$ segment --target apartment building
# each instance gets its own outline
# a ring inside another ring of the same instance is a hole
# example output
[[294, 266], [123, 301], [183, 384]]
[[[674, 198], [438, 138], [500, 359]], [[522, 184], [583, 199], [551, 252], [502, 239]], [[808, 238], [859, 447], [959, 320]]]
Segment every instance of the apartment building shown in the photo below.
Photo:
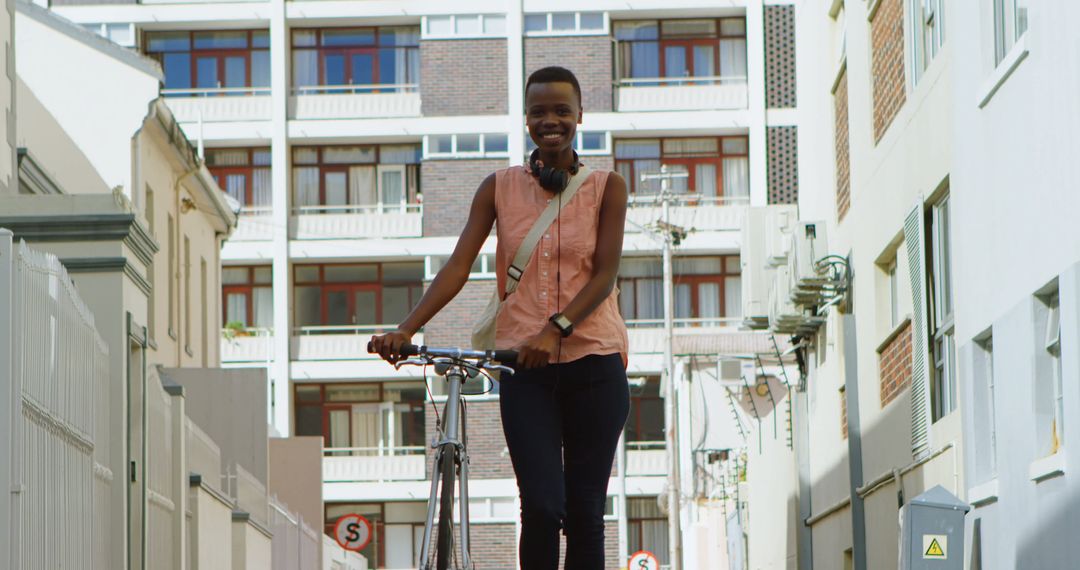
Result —
[[[530, 148], [523, 122], [523, 84], [530, 71], [553, 63], [574, 69], [582, 83], [585, 117], [576, 146], [585, 163], [622, 172], [632, 186], [619, 304], [631, 328], [630, 374], [634, 388], [621, 469], [614, 469], [608, 529], [609, 567], [621, 567], [635, 550], [649, 549], [669, 564], [667, 516], [659, 506], [667, 475], [661, 391], [664, 340], [660, 242], [654, 230], [661, 214], [660, 182], [640, 179], [666, 165], [675, 197], [669, 222], [688, 230], [674, 251], [676, 337], [705, 340], [701, 354], [710, 358], [767, 346], [741, 330], [739, 231], [748, 206], [795, 202], [799, 189], [794, 39], [795, 11], [791, 2], [613, 2], [406, 1], [381, 3], [272, 0], [268, 2], [97, 3], [52, 1], [52, 11], [159, 61], [164, 72], [161, 92], [185, 131], [198, 145], [220, 187], [242, 205], [237, 231], [222, 249], [221, 317], [227, 328], [220, 348], [223, 366], [266, 367], [271, 383], [270, 417], [279, 434], [322, 436], [326, 528], [345, 513], [361, 513], [376, 524], [375, 540], [363, 553], [379, 568], [415, 568], [429, 473], [425, 452], [432, 435], [442, 381], [410, 367], [397, 371], [366, 354], [367, 337], [399, 322], [451, 252], [476, 186], [491, 171], [522, 162]], [[514, 567], [518, 512], [516, 490], [498, 419], [498, 386], [476, 384], [469, 405], [474, 557], [481, 568]], [[432, 345], [466, 346], [472, 321], [494, 287], [493, 236], [474, 265], [472, 278], [459, 297], [414, 339]], [[683, 527], [694, 526], [686, 508]]]

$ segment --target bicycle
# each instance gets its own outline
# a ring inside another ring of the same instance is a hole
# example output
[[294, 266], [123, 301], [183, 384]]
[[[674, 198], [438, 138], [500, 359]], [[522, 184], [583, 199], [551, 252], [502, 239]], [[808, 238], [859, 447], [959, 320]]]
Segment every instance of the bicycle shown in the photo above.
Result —
[[[420, 558], [420, 570], [474, 570], [469, 550], [468, 481], [468, 464], [466, 421], [462, 387], [467, 378], [473, 378], [489, 370], [514, 375], [514, 370], [502, 363], [515, 363], [518, 352], [510, 350], [465, 350], [454, 348], [436, 348], [407, 344], [402, 346], [400, 352], [406, 359], [393, 364], [397, 369], [404, 365], [433, 366], [436, 375], [445, 376], [450, 388], [441, 421], [436, 424], [437, 435], [431, 445], [436, 450], [432, 462], [432, 478]], [[456, 559], [453, 536], [453, 517], [455, 475], [460, 475], [459, 482], [460, 503], [459, 522], [462, 558], [461, 565], [450, 567], [451, 559]], [[436, 508], [438, 508], [438, 531], [435, 552], [435, 566], [431, 566], [431, 539], [434, 528]], [[368, 352], [373, 352], [373, 345], [368, 343]], [[459, 418], [461, 429], [460, 440], [458, 434]]]

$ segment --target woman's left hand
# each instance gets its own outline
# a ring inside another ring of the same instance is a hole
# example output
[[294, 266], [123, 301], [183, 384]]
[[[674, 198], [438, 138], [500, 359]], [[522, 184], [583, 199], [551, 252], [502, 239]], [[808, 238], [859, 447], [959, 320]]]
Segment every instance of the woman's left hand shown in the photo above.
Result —
[[549, 321], [540, 332], [529, 339], [517, 348], [519, 354], [517, 362], [518, 366], [524, 369], [542, 367], [548, 365], [551, 355], [556, 353], [561, 336], [560, 330]]

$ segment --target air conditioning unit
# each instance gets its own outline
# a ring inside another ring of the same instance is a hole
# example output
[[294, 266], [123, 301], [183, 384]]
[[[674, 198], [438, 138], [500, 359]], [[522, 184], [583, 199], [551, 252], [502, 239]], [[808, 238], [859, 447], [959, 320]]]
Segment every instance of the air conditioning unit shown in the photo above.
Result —
[[736, 359], [728, 359], [720, 358], [717, 363], [718, 378], [721, 385], [728, 386], [743, 386], [743, 362]]
[[789, 263], [792, 279], [792, 300], [797, 304], [809, 307], [816, 305], [822, 300], [823, 289], [829, 282], [827, 275], [818, 269], [818, 262], [829, 254], [825, 222], [799, 221], [795, 225], [792, 237], [793, 243]]
[[786, 334], [795, 334], [804, 320], [803, 311], [795, 305], [791, 298], [791, 277], [788, 265], [776, 267], [774, 274], [773, 289], [770, 295], [769, 328], [775, 333]]
[[768, 327], [769, 290], [772, 286], [772, 268], [767, 266], [765, 262], [765, 220], [767, 208], [748, 208], [741, 230], [740, 262], [741, 266], [741, 291], [743, 324], [752, 329], [764, 329]]
[[797, 220], [797, 212], [795, 208], [790, 206], [780, 207], [775, 206], [768, 209], [765, 218], [765, 233], [766, 263], [773, 266], [778, 266], [786, 264], [791, 251], [791, 235]]

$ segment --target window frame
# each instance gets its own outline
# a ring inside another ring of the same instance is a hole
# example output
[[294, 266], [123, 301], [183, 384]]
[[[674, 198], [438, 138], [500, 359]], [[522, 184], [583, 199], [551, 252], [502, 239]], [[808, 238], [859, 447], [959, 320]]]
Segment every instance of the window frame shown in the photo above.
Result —
[[[631, 385], [630, 394], [630, 406], [624, 430], [626, 437], [626, 444], [643, 443], [664, 443], [663, 434], [664, 428], [662, 418], [659, 427], [660, 439], [630, 439], [636, 437], [646, 431], [641, 428], [644, 403], [652, 401], [659, 402], [662, 409], [664, 398], [659, 389], [660, 380], [659, 376], [645, 376], [640, 387]], [[650, 388], [654, 383], [656, 388], [656, 395], [652, 394]], [[632, 432], [637, 435], [631, 436]]]
[[[1027, 13], [1030, 9], [1027, 0], [993, 0], [991, 10], [992, 34], [993, 42], [992, 61], [995, 68], [1007, 60], [1009, 55], [1029, 29], [1029, 17]], [[1022, 18], [1020, 13], [1022, 9], [1024, 13]], [[1019, 25], [1023, 21], [1023, 26]]]
[[[464, 39], [495, 38], [506, 38], [506, 14], [490, 13], [471, 14], [426, 15], [421, 18], [421, 40]], [[477, 17], [480, 33], [457, 33], [457, 19], [468, 17]], [[451, 33], [434, 33], [430, 31], [430, 22], [435, 19], [441, 19], [446, 17], [450, 23]], [[488, 19], [503, 19], [503, 33], [488, 32]]]
[[245, 295], [245, 308], [247, 320], [244, 324], [246, 329], [255, 328], [254, 293], [256, 289], [268, 289], [272, 291], [272, 275], [270, 281], [262, 282], [255, 279], [255, 271], [259, 269], [270, 269], [268, 265], [226, 265], [221, 268], [223, 278], [225, 270], [245, 269], [247, 277], [244, 283], [235, 283], [225, 284], [222, 277], [222, 292], [221, 307], [223, 323], [228, 324], [228, 297], [229, 293]]
[[[627, 188], [631, 202], [641, 196], [654, 197], [658, 192], [643, 192], [638, 188], [640, 175], [634, 163], [643, 160], [658, 160], [661, 166], [685, 166], [688, 172], [686, 192], [680, 192], [685, 197], [694, 197], [698, 199], [714, 199], [722, 201], [736, 197], [726, 195], [724, 184], [724, 159], [744, 159], [749, 163], [749, 137], [745, 135], [725, 135], [713, 137], [671, 137], [649, 138], [620, 138], [613, 141], [613, 153], [615, 170], [624, 176], [627, 182]], [[717, 152], [715, 156], [682, 156], [675, 154], [664, 154], [664, 142], [672, 140], [703, 140], [715, 139], [717, 143]], [[660, 149], [657, 158], [618, 158], [619, 142], [648, 142], [655, 141]], [[702, 196], [697, 185], [695, 165], [699, 164], [713, 164], [716, 168], [716, 195], [710, 197]], [[746, 152], [740, 153], [728, 153], [724, 151], [724, 142], [729, 139], [741, 140], [745, 144]], [[619, 166], [626, 166], [629, 170], [629, 176], [621, 170]], [[749, 191], [749, 176], [746, 183]]]
[[[508, 136], [503, 133], [461, 133], [425, 135], [422, 140], [422, 155], [424, 159], [449, 159], [502, 158], [509, 157]], [[458, 151], [458, 136], [479, 136], [479, 151]], [[501, 137], [507, 137], [506, 150], [492, 151], [487, 150], [488, 137]], [[433, 151], [433, 140], [437, 137], [450, 137], [451, 148], [450, 152], [439, 152]]]
[[[522, 16], [522, 29], [524, 37], [547, 37], [570, 36], [602, 36], [610, 34], [611, 26], [611, 18], [607, 12], [591, 11], [590, 10], [571, 12], [560, 11], [527, 13]], [[553, 30], [554, 14], [574, 14], [575, 21], [574, 30]], [[544, 15], [546, 19], [546, 26], [544, 30], [527, 30], [525, 26], [525, 19], [530, 16], [539, 16]], [[600, 28], [582, 28], [582, 14], [600, 14], [602, 18], [602, 24]]]
[[[375, 313], [377, 322], [385, 320], [384, 309], [384, 292], [387, 287], [408, 287], [410, 310], [416, 306], [424, 292], [422, 276], [415, 281], [406, 281], [402, 280], [386, 281], [384, 275], [384, 265], [403, 262], [339, 263], [313, 263], [293, 264], [292, 269], [292, 284], [294, 295], [297, 288], [304, 287], [318, 288], [320, 301], [319, 316], [321, 325], [298, 325], [298, 329], [305, 330], [307, 335], [325, 329], [339, 329], [356, 328], [360, 330], [373, 330], [377, 332], [386, 332], [398, 323], [355, 323], [351, 325], [336, 325], [328, 324], [328, 295], [334, 291], [347, 290], [353, 293], [347, 300], [350, 308], [355, 310], [355, 291], [371, 290], [375, 292]], [[376, 279], [372, 281], [328, 281], [325, 276], [327, 267], [375, 266], [377, 270]], [[313, 281], [299, 280], [296, 275], [300, 269], [318, 267], [318, 278]], [[294, 322], [299, 323], [299, 306], [294, 304], [292, 317]], [[341, 334], [336, 330], [327, 330], [328, 334]]]
[[[423, 158], [415, 155], [415, 162], [383, 162], [383, 149], [387, 146], [414, 146], [416, 151], [421, 151], [421, 146], [414, 143], [394, 144], [340, 145], [300, 145], [292, 147], [291, 162], [293, 177], [291, 184], [292, 201], [295, 214], [360, 213], [383, 213], [398, 210], [405, 213], [415, 210], [419, 207], [422, 194], [420, 183], [420, 165]], [[351, 203], [349, 189], [351, 179], [350, 169], [354, 167], [372, 167], [374, 171], [375, 194], [376, 202], [368, 204]], [[403, 200], [399, 203], [388, 203], [383, 201], [383, 187], [381, 183], [380, 174], [391, 168], [404, 167], [404, 185]], [[302, 169], [312, 168], [318, 170], [318, 204], [301, 205], [297, 192], [296, 173]], [[337, 148], [373, 149], [373, 161], [345, 162], [327, 162], [324, 157], [326, 150]], [[345, 173], [346, 204], [342, 206], [332, 206], [327, 204], [326, 194], [327, 190], [326, 173]], [[316, 161], [311, 163], [297, 162], [297, 153], [312, 150], [316, 151]]]
[[[636, 19], [618, 20], [610, 26], [614, 45], [615, 61], [614, 65], [615, 81], [618, 85], [630, 87], [638, 85], [644, 86], [685, 85], [719, 85], [731, 83], [746, 84], [747, 77], [730, 76], [726, 81], [722, 70], [721, 43], [725, 40], [742, 40], [744, 53], [747, 49], [748, 38], [745, 15], [713, 18], [688, 18]], [[684, 59], [688, 70], [693, 69], [694, 65], [693, 51], [690, 45], [709, 45], [713, 47], [713, 72], [705, 75], [693, 75], [678, 77], [666, 75], [667, 65], [666, 47], [685, 46]], [[658, 66], [657, 71], [658, 77], [632, 77], [632, 63], [624, 63], [624, 59], [629, 62], [621, 52], [625, 51], [633, 53], [633, 45], [639, 43], [655, 43]], [[676, 21], [715, 21], [715, 32], [690, 35], [665, 35], [662, 23]], [[657, 33], [655, 39], [618, 39], [615, 34], [616, 24], [625, 23], [655, 23]], [[723, 25], [726, 20], [742, 20], [742, 34], [724, 34]], [[629, 49], [623, 50], [622, 44], [630, 45]]]
[[[255, 172], [264, 170], [268, 173], [272, 173], [272, 159], [265, 164], [258, 164], [255, 159], [256, 153], [266, 152], [268, 156], [271, 151], [270, 147], [259, 147], [237, 148], [222, 147], [220, 148], [206, 149], [207, 156], [205, 161], [207, 168], [223, 193], [228, 194], [226, 181], [228, 176], [240, 174], [245, 176], [244, 199], [240, 201], [242, 206], [241, 213], [268, 212], [272, 210], [272, 204], [262, 205], [255, 205], [255, 188], [254, 179]], [[247, 162], [242, 165], [227, 165], [221, 166], [211, 165], [212, 161], [210, 157], [217, 152], [236, 152], [245, 150], [247, 154]], [[272, 201], [272, 188], [271, 190], [271, 203]]]
[[[298, 95], [329, 94], [356, 94], [411, 93], [419, 90], [420, 70], [419, 41], [422, 35], [423, 27], [416, 28], [416, 44], [400, 45], [394, 43], [382, 44], [384, 30], [413, 26], [344, 26], [339, 27], [316, 27], [294, 28], [290, 30], [290, 48], [292, 73], [290, 79], [291, 90]], [[415, 77], [415, 82], [401, 84], [381, 82], [381, 56], [384, 50], [406, 50], [405, 64], [407, 77]], [[372, 31], [372, 44], [338, 45], [324, 45], [324, 33], [330, 31]], [[297, 70], [301, 67], [297, 64], [296, 55], [315, 51], [316, 85], [297, 85]], [[372, 55], [371, 70], [373, 84], [352, 84], [353, 56]], [[346, 59], [343, 71], [346, 83], [342, 85], [331, 85], [326, 83], [326, 57], [342, 54]], [[297, 45], [297, 34], [314, 32], [315, 45]], [[408, 55], [415, 52], [415, 61]], [[411, 63], [417, 64], [414, 70]]]
[[[700, 317], [700, 300], [697, 285], [703, 283], [714, 283], [718, 285], [719, 303], [721, 315], [715, 319], [721, 321], [734, 317], [729, 316], [727, 304], [727, 279], [733, 277], [742, 277], [741, 263], [728, 264], [731, 259], [738, 260], [740, 256], [736, 254], [724, 254], [720, 255], [704, 255], [678, 256], [678, 260], [703, 259], [720, 259], [720, 273], [673, 273], [673, 296], [675, 286], [681, 284], [691, 284], [691, 317], [675, 318], [677, 328], [681, 323], [695, 326], [697, 320], [713, 320], [713, 317]], [[625, 286], [628, 282], [632, 283], [634, 293], [633, 297], [634, 313], [633, 317], [621, 314], [622, 306], [620, 302], [620, 315], [631, 326], [643, 324], [634, 321], [645, 321], [644, 326], [648, 326], [647, 321], [655, 320], [639, 317], [640, 311], [637, 302], [637, 284], [641, 281], [662, 281], [662, 264], [659, 273], [654, 276], [647, 276], [617, 277], [617, 284], [620, 290], [630, 290]], [[636, 260], [655, 260], [663, 263], [657, 258], [648, 256], [636, 257]], [[735, 270], [728, 269], [735, 266]]]
[[930, 306], [930, 346], [931, 364], [929, 368], [931, 383], [931, 413], [932, 423], [944, 418], [956, 410], [958, 397], [954, 327], [953, 277], [952, 273], [951, 214], [950, 196], [947, 192], [935, 202], [928, 213], [927, 228], [929, 247], [926, 252], [930, 257], [928, 268]]
[[[185, 53], [188, 57], [189, 76], [188, 87], [167, 89], [162, 87], [162, 96], [209, 96], [270, 95], [271, 85], [259, 86], [253, 85], [253, 53], [265, 51], [269, 59], [269, 43], [264, 47], [254, 47], [256, 33], [266, 33], [269, 42], [269, 29], [226, 29], [224, 30], [148, 30], [143, 32], [142, 39], [143, 53], [158, 62], [165, 72], [165, 54]], [[246, 47], [238, 48], [195, 48], [195, 34], [213, 32], [244, 32]], [[223, 58], [243, 56], [245, 64], [245, 78], [244, 85], [239, 87], [224, 87], [226, 70]], [[202, 57], [216, 57], [218, 61], [217, 67], [218, 87], [198, 87], [198, 58]], [[174, 33], [187, 33], [187, 50], [164, 50], [150, 51], [150, 44], [154, 36]]]

